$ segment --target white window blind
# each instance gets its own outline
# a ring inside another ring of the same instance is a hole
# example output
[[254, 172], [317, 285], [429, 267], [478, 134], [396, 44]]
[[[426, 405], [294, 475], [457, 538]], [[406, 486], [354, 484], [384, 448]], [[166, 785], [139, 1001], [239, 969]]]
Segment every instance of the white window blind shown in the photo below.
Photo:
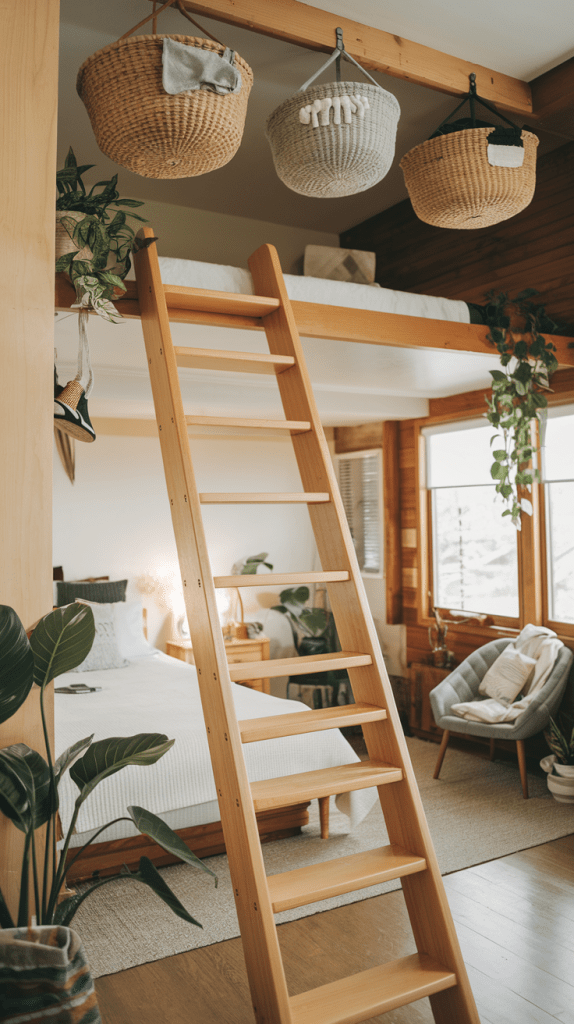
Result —
[[354, 453], [338, 456], [339, 486], [347, 519], [361, 571], [364, 575], [382, 575], [382, 542], [381, 454], [376, 451]]

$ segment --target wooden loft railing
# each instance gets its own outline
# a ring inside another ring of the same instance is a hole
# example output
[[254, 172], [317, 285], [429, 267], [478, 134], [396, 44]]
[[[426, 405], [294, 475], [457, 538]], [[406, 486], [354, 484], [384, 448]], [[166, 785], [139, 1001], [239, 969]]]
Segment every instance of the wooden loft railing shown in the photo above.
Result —
[[[300, 336], [397, 347], [423, 348], [494, 355], [494, 349], [487, 340], [488, 328], [482, 325], [468, 324], [322, 304], [294, 301], [291, 304]], [[184, 323], [263, 330], [263, 317], [275, 309], [274, 300], [265, 297], [190, 288], [165, 284], [164, 291], [170, 321]], [[68, 311], [75, 299], [74, 290], [64, 274], [56, 274], [55, 307], [57, 311]], [[127, 283], [126, 297], [118, 300], [118, 308], [126, 318], [141, 318], [136, 282]], [[574, 366], [574, 350], [571, 337], [549, 336], [555, 348], [560, 366]]]

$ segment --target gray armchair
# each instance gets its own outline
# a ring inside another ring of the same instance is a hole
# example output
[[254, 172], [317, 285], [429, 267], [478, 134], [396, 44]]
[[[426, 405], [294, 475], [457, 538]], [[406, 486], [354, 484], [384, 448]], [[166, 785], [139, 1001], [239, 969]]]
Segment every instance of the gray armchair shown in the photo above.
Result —
[[479, 685], [486, 672], [511, 640], [506, 637], [490, 642], [474, 652], [466, 659], [430, 693], [430, 702], [436, 724], [444, 730], [433, 778], [438, 778], [451, 733], [484, 737], [490, 739], [490, 755], [492, 760], [497, 739], [512, 740], [517, 743], [517, 753], [524, 798], [528, 798], [528, 789], [524, 743], [525, 739], [543, 730], [548, 723], [550, 717], [556, 714], [566, 687], [569, 672], [574, 656], [566, 646], [561, 648], [549, 677], [530, 705], [515, 721], [495, 724], [465, 720], [451, 711], [452, 705], [462, 702], [480, 700]]

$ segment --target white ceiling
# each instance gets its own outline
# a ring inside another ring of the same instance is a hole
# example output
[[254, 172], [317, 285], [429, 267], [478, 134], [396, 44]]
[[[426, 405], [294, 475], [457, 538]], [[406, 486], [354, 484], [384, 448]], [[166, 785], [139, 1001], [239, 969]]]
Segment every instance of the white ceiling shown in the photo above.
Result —
[[[264, 132], [265, 118], [321, 65], [324, 55], [200, 17], [210, 31], [239, 52], [253, 68], [255, 78], [242, 147], [229, 165], [209, 175], [176, 181], [153, 181], [120, 169], [123, 195], [337, 233], [407, 197], [397, 160], [384, 182], [360, 195], [337, 200], [312, 200], [289, 191], [276, 177]], [[315, 0], [313, 5], [354, 19], [529, 81], [574, 54], [574, 6], [571, 0], [526, 0], [462, 0], [353, 0]], [[321, 416], [327, 426], [426, 415], [426, 399], [487, 386], [495, 357], [306, 340], [304, 344]], [[61, 0], [61, 33], [59, 167], [71, 143], [82, 163], [94, 162], [101, 179], [119, 169], [98, 150], [85, 109], [75, 90], [76, 73], [83, 60], [137, 23], [151, 8], [146, 0]], [[97, 384], [90, 401], [91, 415], [151, 416], [152, 404], [139, 322], [111, 326], [92, 316], [90, 330]], [[183, 392], [188, 411], [198, 414], [272, 416], [279, 413], [278, 401], [266, 378], [221, 379], [200, 371], [183, 371]], [[424, 139], [456, 105], [455, 99], [403, 81], [377, 74], [378, 80], [398, 97], [402, 112], [397, 141], [397, 157]], [[180, 344], [259, 350], [265, 342], [260, 333], [173, 326]], [[63, 382], [76, 373], [77, 317], [59, 315], [56, 328], [59, 372]], [[191, 26], [170, 9], [161, 16], [159, 30], [187, 34]], [[561, 144], [562, 139], [545, 139], [546, 148]], [[343, 75], [354, 77], [349, 65], [344, 65]]]

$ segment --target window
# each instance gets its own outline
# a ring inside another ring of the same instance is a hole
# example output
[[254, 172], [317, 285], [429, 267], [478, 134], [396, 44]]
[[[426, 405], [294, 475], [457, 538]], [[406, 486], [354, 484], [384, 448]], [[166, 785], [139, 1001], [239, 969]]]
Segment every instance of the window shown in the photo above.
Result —
[[490, 475], [492, 426], [480, 418], [424, 428], [422, 432], [426, 443], [426, 480], [429, 497], [428, 515], [430, 530], [430, 586], [433, 605], [447, 611], [487, 614], [510, 625], [519, 615], [519, 587], [516, 531], [508, 517], [502, 518], [504, 506], [495, 493], [495, 483]]
[[542, 469], [544, 484], [544, 494], [546, 537], [547, 616], [551, 623], [574, 623], [574, 531], [573, 527], [574, 509], [574, 407], [570, 405], [551, 409], [548, 416], [542, 453]]
[[337, 456], [339, 486], [348, 524], [354, 544], [360, 569], [363, 575], [373, 577], [382, 576], [382, 493], [381, 489], [382, 471], [381, 451], [355, 452]]

